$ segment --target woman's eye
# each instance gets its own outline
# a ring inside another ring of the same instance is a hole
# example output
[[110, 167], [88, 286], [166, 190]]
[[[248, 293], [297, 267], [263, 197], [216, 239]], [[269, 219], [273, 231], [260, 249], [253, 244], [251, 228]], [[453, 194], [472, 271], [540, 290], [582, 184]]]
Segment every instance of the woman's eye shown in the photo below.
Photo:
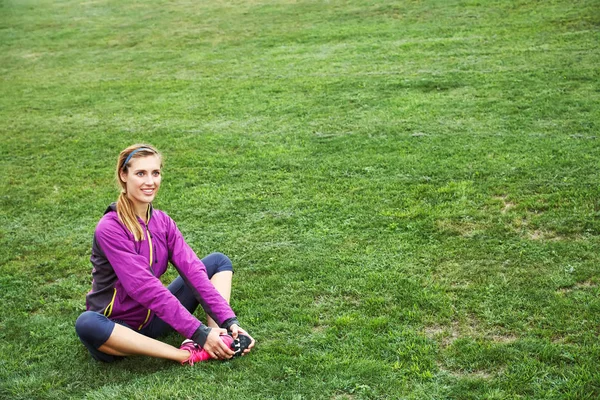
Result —
[[145, 174], [142, 172], [138, 172], [136, 175], [140, 177], [141, 177]]
[[159, 171], [155, 171], [153, 174], [153, 176], [157, 177], [158, 175], [159, 177], [160, 173]]

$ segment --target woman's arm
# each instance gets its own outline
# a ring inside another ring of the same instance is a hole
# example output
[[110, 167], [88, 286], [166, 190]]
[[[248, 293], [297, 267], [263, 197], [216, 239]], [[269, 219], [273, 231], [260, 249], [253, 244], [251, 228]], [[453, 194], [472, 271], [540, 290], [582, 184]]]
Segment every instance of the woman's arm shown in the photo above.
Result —
[[[247, 335], [251, 342], [243, 352], [244, 355], [251, 351], [255, 344], [255, 340], [244, 330], [240, 327], [236, 316], [226, 300], [219, 293], [209, 279], [204, 265], [191, 248], [185, 241], [181, 233], [172, 219], [169, 218], [168, 238], [169, 256], [171, 262], [178, 270], [180, 275], [194, 292], [197, 299], [205, 310], [221, 328], [227, 329], [236, 340], [239, 334]], [[218, 329], [214, 329], [210, 336], [219, 337], [214, 334]], [[228, 352], [227, 359], [231, 356]]]
[[181, 233], [173, 220], [169, 218], [168, 223], [167, 237], [169, 252], [169, 258], [171, 262], [179, 272], [182, 278], [194, 293], [195, 296], [203, 308], [221, 328], [227, 329], [233, 324], [237, 324], [237, 319], [235, 314], [227, 302], [215, 288], [209, 279], [204, 265], [191, 248], [185, 241]]

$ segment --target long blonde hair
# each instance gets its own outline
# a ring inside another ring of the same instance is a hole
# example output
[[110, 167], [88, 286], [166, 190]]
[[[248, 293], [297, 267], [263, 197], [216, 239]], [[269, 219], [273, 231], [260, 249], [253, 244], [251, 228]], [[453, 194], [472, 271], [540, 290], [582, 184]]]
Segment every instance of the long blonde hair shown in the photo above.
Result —
[[119, 220], [125, 225], [130, 232], [134, 235], [135, 241], [140, 241], [144, 240], [143, 230], [136, 216], [133, 203], [127, 196], [127, 188], [126, 183], [121, 180], [121, 172], [127, 173], [130, 166], [131, 160], [138, 158], [154, 155], [160, 158], [162, 169], [162, 155], [153, 146], [145, 144], [134, 144], [121, 151], [118, 160], [116, 170], [116, 175], [117, 181], [121, 189], [117, 202], [117, 212]]

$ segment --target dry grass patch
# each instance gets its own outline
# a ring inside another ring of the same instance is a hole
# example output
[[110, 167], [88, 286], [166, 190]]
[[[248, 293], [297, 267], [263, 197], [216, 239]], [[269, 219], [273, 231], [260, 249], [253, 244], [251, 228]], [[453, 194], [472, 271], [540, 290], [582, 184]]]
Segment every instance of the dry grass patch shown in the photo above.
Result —
[[457, 339], [464, 338], [477, 338], [491, 341], [495, 343], [504, 344], [510, 344], [515, 342], [520, 338], [516, 335], [512, 334], [501, 334], [480, 329], [479, 324], [474, 318], [470, 318], [464, 322], [454, 321], [449, 325], [444, 325], [434, 324], [424, 328], [424, 332], [425, 336], [439, 343], [443, 349], [453, 344]]
[[466, 221], [459, 221], [451, 220], [445, 219], [447, 220], [437, 220], [436, 223], [438, 229], [444, 232], [446, 232], [464, 237], [471, 237], [483, 230], [482, 225], [474, 222]]
[[515, 207], [515, 203], [512, 202], [507, 200], [508, 196], [504, 195], [506, 196], [498, 196], [494, 197], [494, 199], [500, 201], [502, 204], [502, 208], [500, 212], [503, 214], [505, 214], [511, 209]]
[[529, 226], [529, 220], [525, 217], [521, 217], [513, 219], [512, 224], [512, 229], [518, 234], [522, 237], [535, 241], [560, 241], [565, 240], [565, 237], [561, 235], [554, 231], [546, 229], [534, 229]]
[[492, 334], [494, 335], [489, 336], [489, 339], [496, 343], [509, 344], [513, 343], [518, 340], [518, 336], [510, 334], [506, 335]]
[[575, 289], [594, 288], [598, 286], [595, 282], [592, 282], [592, 280], [585, 280], [587, 281], [575, 283], [574, 287]]
[[331, 399], [336, 400], [348, 399], [352, 399], [356, 398], [356, 396], [352, 394], [344, 393], [346, 394], [340, 394], [332, 396]]
[[447, 326], [433, 325], [425, 328], [424, 332], [427, 337], [440, 343], [441, 347], [447, 347], [451, 345], [454, 341], [461, 337], [460, 331], [459, 331], [457, 323], [453, 323], [451, 326]]
[[530, 240], [546, 240], [557, 241], [564, 240], [563, 236], [559, 235], [555, 232], [546, 230], [539, 230], [529, 231], [526, 234]]
[[460, 379], [479, 380], [488, 380], [494, 377], [494, 374], [487, 371], [481, 370], [476, 371], [449, 371], [450, 375]]
[[469, 370], [459, 369], [455, 370], [449, 369], [444, 365], [438, 361], [437, 365], [440, 371], [447, 374], [452, 377], [459, 380], [489, 380], [494, 378], [502, 374], [505, 368], [502, 368], [498, 371], [493, 372], [488, 370], [479, 369], [475, 370]]
[[564, 287], [557, 290], [557, 294], [563, 295], [568, 294], [576, 290], [583, 290], [595, 288], [599, 285], [590, 279], [587, 280], [582, 282], [578, 282], [573, 285], [569, 287]]
[[326, 331], [326, 326], [320, 325], [315, 325], [317, 326], [313, 326], [311, 330], [313, 334], [321, 334]]
[[477, 332], [476, 325], [478, 324], [474, 318], [469, 318], [468, 320], [462, 323], [458, 321], [454, 321], [449, 325], [440, 325], [436, 324], [429, 326], [424, 329], [424, 332], [427, 337], [440, 343], [441, 347], [445, 348], [453, 344], [458, 339], [462, 337], [475, 337], [480, 336]]

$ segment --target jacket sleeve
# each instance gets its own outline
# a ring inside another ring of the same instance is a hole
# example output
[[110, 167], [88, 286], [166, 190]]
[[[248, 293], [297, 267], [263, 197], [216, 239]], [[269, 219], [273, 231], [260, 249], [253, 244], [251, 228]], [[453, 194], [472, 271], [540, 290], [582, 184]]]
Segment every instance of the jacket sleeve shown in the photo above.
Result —
[[148, 263], [144, 256], [137, 254], [134, 244], [118, 221], [105, 218], [98, 226], [96, 230], [96, 238], [100, 246], [114, 270], [122, 286], [130, 297], [153, 312], [186, 338], [192, 337], [201, 324], [177, 299], [162, 283], [158, 278], [154, 276]]
[[168, 218], [168, 244], [170, 261], [175, 267], [188, 286], [192, 289], [195, 297], [203, 308], [215, 321], [219, 326], [227, 328], [228, 321], [235, 320], [236, 316], [230, 306], [227, 302], [216, 289], [209, 279], [204, 265], [192, 249], [185, 241], [181, 233], [172, 219]]

